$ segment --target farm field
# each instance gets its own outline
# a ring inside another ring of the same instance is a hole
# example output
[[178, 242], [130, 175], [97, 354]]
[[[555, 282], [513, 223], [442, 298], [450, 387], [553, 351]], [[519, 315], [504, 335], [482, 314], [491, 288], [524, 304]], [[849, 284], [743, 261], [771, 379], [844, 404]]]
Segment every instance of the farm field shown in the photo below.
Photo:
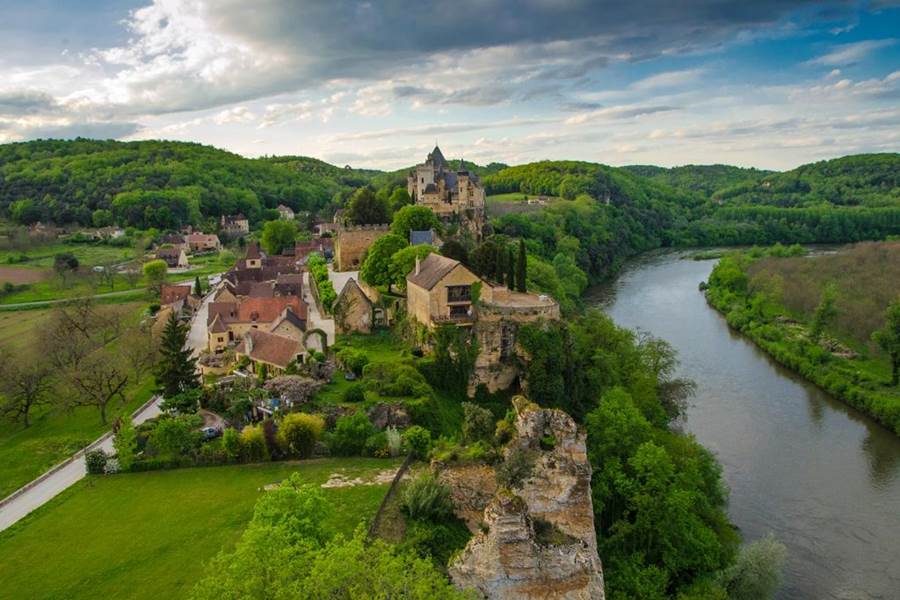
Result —
[[[336, 474], [369, 482], [378, 474], [399, 468], [399, 459], [350, 458], [201, 468], [88, 477], [0, 535], [0, 579], [3, 583], [3, 595], [13, 598], [183, 598], [204, 571], [204, 565], [221, 549], [232, 547], [252, 515], [253, 506], [265, 485], [275, 483], [298, 471], [307, 482], [320, 485]], [[334, 510], [329, 525], [346, 535], [374, 514], [389, 484], [381, 484], [323, 488], [326, 497], [333, 502]]]

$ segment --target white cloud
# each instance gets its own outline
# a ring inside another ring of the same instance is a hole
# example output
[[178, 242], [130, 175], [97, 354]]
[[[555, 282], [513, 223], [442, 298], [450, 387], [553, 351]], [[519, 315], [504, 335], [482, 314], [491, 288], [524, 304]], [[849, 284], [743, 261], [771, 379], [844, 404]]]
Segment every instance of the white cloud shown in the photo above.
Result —
[[893, 45], [898, 41], [894, 39], [883, 39], [881, 40], [870, 40], [839, 45], [834, 47], [830, 52], [809, 61], [808, 64], [815, 65], [838, 66], [850, 65], [856, 63], [865, 58], [872, 52], [878, 49]]
[[664, 72], [653, 75], [633, 83], [630, 87], [635, 90], [644, 91], [681, 86], [696, 82], [705, 71], [703, 68]]

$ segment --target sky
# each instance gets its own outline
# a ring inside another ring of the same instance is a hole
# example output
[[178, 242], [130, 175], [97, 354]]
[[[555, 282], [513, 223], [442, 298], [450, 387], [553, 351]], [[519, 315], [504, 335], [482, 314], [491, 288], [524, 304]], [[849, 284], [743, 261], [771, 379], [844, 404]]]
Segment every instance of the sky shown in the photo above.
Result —
[[721, 163], [780, 170], [846, 154], [900, 151], [900, 0], [856, 2], [665, 0], [614, 2], [578, 0], [309, 1], [297, 0], [15, 0], [0, 1], [0, 143], [42, 138], [161, 139], [196, 141], [252, 157], [264, 155], [307, 155], [343, 166], [394, 169], [419, 163], [437, 142], [447, 157], [514, 164], [546, 159], [586, 160], [613, 165], [640, 164], [675, 165]]

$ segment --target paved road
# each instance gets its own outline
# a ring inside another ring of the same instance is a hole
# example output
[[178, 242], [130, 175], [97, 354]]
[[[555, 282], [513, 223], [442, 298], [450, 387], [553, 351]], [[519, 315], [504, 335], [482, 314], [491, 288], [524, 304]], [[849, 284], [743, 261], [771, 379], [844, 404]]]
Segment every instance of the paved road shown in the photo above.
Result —
[[207, 325], [208, 309], [208, 305], [212, 300], [215, 295], [216, 289], [211, 289], [204, 298], [194, 315], [191, 322], [191, 326], [187, 338], [187, 345], [192, 348], [194, 357], [199, 355], [201, 351], [207, 348], [208, 344]]
[[[308, 305], [308, 329], [313, 329], [317, 328], [323, 330], [326, 334], [329, 346], [335, 342], [335, 325], [333, 319], [325, 318], [319, 311], [310, 291], [310, 275], [308, 271], [303, 273], [303, 289], [304, 299]], [[312, 336], [310, 339], [312, 344], [317, 344], [318, 336]]]
[[[8, 502], [0, 508], [0, 531], [4, 530], [84, 477], [86, 473], [84, 456], [80, 452], [73, 461], [60, 468]], [[159, 414], [160, 397], [156, 397], [153, 401], [140, 412], [133, 416], [134, 423], [139, 424]], [[109, 432], [88, 447], [90, 450], [101, 448], [108, 452], [113, 452], [113, 435]]]

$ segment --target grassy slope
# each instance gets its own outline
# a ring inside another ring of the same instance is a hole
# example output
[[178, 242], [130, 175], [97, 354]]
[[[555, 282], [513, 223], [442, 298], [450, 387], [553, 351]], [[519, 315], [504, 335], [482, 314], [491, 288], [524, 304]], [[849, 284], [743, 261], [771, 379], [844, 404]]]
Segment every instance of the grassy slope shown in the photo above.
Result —
[[[400, 466], [397, 460], [354, 458], [177, 470], [87, 478], [5, 532], [0, 533], [0, 581], [4, 582], [2, 596], [12, 598], [182, 598], [203, 571], [204, 564], [222, 548], [231, 546], [245, 527], [261, 488], [298, 470], [310, 483], [321, 484], [333, 473], [341, 471], [353, 478]], [[336, 530], [349, 534], [360, 522], [372, 517], [387, 488], [387, 484], [324, 489], [326, 496], [333, 501], [335, 512], [330, 523]]]

